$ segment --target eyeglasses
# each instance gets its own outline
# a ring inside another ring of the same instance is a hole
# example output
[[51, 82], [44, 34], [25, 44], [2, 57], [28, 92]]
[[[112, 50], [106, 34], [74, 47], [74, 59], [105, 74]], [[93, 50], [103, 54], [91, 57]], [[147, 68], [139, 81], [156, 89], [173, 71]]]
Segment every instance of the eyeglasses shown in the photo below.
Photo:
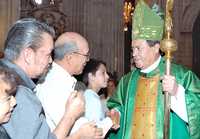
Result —
[[90, 56], [89, 52], [88, 54], [84, 54], [77, 52], [73, 52], [76, 54], [83, 56], [87, 58], [88, 61], [90, 57]]

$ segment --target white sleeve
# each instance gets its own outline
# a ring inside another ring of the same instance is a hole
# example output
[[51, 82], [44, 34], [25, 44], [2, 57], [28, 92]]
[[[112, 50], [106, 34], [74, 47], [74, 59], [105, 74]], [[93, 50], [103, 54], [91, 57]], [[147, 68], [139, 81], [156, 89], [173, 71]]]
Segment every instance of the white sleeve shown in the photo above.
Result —
[[98, 127], [103, 129], [103, 137], [105, 137], [105, 136], [110, 129], [113, 125], [113, 124], [112, 120], [108, 117], [104, 118], [101, 122], [100, 120], [97, 124]]
[[188, 118], [187, 113], [185, 99], [185, 90], [183, 86], [182, 85], [178, 85], [178, 89], [177, 94], [176, 96], [171, 96], [171, 108], [180, 118], [186, 122], [188, 122]]
[[57, 87], [54, 86], [56, 85], [47, 84], [49, 85], [44, 85], [37, 88], [37, 95], [41, 102], [45, 113], [47, 122], [51, 129], [52, 132], [63, 116], [65, 111], [65, 105], [69, 95], [66, 93], [68, 92], [66, 89], [66, 92]]
[[96, 122], [100, 120], [101, 116], [101, 109], [99, 108], [101, 104], [100, 100], [98, 101], [90, 92], [86, 92], [84, 93], [85, 101], [85, 117], [90, 121], [94, 121]]

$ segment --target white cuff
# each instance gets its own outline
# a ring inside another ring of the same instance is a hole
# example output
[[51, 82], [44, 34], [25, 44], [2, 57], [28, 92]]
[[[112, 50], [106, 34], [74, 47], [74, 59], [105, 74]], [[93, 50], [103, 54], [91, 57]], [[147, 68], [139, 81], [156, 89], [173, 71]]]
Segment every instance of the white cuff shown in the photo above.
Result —
[[188, 123], [188, 119], [186, 107], [185, 98], [185, 90], [183, 86], [182, 85], [178, 85], [178, 88], [176, 96], [171, 96], [171, 109], [183, 120]]

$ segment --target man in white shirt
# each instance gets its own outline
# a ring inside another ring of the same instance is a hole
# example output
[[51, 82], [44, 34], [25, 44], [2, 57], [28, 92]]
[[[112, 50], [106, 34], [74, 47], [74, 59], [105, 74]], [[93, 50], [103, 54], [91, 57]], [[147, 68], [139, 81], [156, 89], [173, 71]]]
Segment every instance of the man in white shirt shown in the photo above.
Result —
[[[37, 85], [36, 89], [38, 98], [39, 98], [43, 106], [47, 121], [51, 129], [54, 130], [56, 126], [62, 117], [64, 111], [65, 103], [67, 102], [68, 98], [72, 91], [74, 91], [75, 85], [77, 81], [72, 75], [77, 75], [82, 73], [84, 67], [89, 59], [89, 49], [87, 40], [79, 34], [74, 32], [66, 32], [59, 37], [55, 42], [54, 55], [54, 61], [52, 64], [52, 68], [45, 77], [45, 81], [41, 84]], [[83, 125], [84, 126], [78, 130], [83, 130], [82, 137], [91, 138], [89, 137], [96, 138], [100, 138], [102, 133], [101, 129], [96, 128], [95, 123], [90, 122]]]

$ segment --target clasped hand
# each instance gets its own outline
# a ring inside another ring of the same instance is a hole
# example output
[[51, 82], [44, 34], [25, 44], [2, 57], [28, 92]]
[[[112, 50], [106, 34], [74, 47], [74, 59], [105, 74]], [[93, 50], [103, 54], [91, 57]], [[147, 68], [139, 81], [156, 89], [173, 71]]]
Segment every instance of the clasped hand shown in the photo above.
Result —
[[164, 92], [168, 92], [170, 95], [175, 96], [176, 96], [178, 88], [178, 85], [174, 76], [170, 75], [165, 75], [161, 78], [162, 84], [162, 88]]
[[109, 117], [110, 117], [113, 123], [112, 129], [113, 128], [115, 130], [117, 130], [120, 126], [120, 115], [118, 111], [114, 109], [112, 109], [105, 114]]

